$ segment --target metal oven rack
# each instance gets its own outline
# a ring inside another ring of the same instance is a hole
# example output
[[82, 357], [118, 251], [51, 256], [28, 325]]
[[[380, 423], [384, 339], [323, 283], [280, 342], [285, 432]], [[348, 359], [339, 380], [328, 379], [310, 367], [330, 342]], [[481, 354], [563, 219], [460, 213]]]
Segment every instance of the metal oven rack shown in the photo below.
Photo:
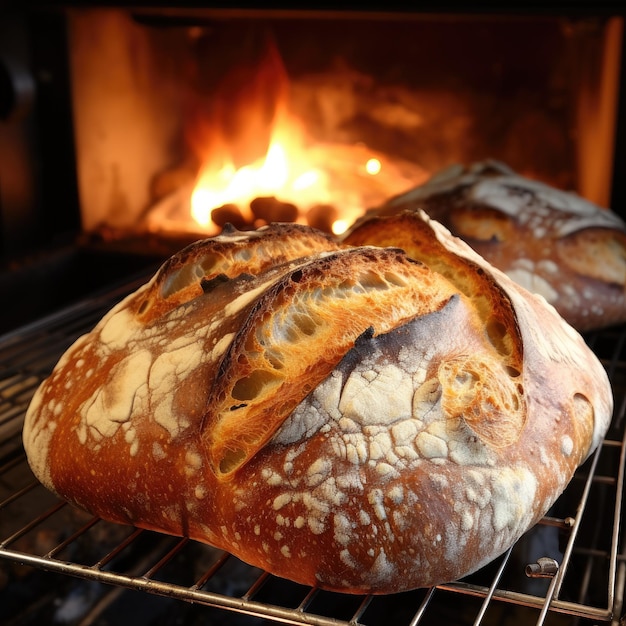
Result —
[[96, 296], [0, 338], [0, 621], [4, 624], [121, 624], [266, 624], [273, 623], [330, 625], [422, 624], [621, 624], [626, 570], [621, 517], [625, 455], [624, 425], [626, 409], [626, 326], [593, 333], [586, 338], [607, 369], [614, 389], [615, 409], [613, 424], [603, 445], [580, 469], [549, 515], [504, 555], [466, 580], [390, 596], [353, 596], [330, 593], [281, 580], [238, 561], [234, 556], [196, 542], [117, 525], [92, 517], [55, 498], [33, 478], [20, 443], [24, 412], [36, 387], [76, 337], [91, 328], [108, 308], [139, 284], [142, 279]]

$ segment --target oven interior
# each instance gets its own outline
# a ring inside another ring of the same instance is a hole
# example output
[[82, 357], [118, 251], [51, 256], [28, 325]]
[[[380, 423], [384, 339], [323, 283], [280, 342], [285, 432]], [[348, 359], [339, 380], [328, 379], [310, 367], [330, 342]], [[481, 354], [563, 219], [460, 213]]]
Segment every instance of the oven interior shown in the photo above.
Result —
[[[191, 190], [216, 153], [238, 167], [264, 155], [284, 111], [306, 126], [305, 151], [328, 163], [341, 154], [340, 184], [310, 206], [334, 211], [347, 204], [374, 204], [452, 163], [500, 158], [521, 173], [578, 193], [624, 216], [624, 165], [623, 46], [623, 14], [603, 11], [520, 13], [454, 13], [252, 10], [109, 6], [86, 10], [78, 7], [7, 11], [0, 20], [0, 292], [7, 303], [0, 317], [0, 604], [5, 624], [203, 624], [556, 624], [621, 623], [626, 575], [622, 530], [626, 380], [626, 327], [608, 328], [585, 337], [609, 373], [615, 396], [615, 418], [603, 446], [586, 462], [548, 516], [504, 556], [465, 580], [394, 596], [343, 597], [276, 579], [206, 545], [111, 524], [91, 517], [57, 500], [33, 479], [23, 453], [20, 436], [24, 413], [35, 389], [67, 347], [117, 301], [145, 281], [165, 258], [192, 240], [218, 231], [220, 224], [201, 224], [190, 217]], [[375, 183], [360, 171], [361, 160], [375, 154], [394, 176]], [[299, 219], [308, 219], [313, 211], [302, 193], [283, 197], [273, 210], [296, 204]], [[255, 197], [284, 192], [255, 190], [249, 198], [223, 201], [241, 218]], [[356, 200], [347, 191], [359, 189]]]
[[[44, 4], [31, 9], [3, 9], [0, 25], [0, 289], [14, 305], [0, 316], [0, 333], [86, 295], [134, 270], [152, 267], [192, 239], [217, 233], [226, 220], [247, 228], [270, 219], [295, 219], [285, 208], [295, 204], [298, 219], [330, 230], [331, 215], [344, 213], [349, 222], [361, 211], [418, 184], [450, 164], [499, 159], [520, 173], [569, 190], [622, 215], [626, 204], [624, 168], [623, 57], [623, 14], [596, 3], [584, 9], [546, 7], [543, 11], [490, 9], [425, 11], [330, 9], [238, 9], [106, 4], [87, 9], [79, 4], [49, 8]], [[275, 139], [287, 138], [287, 161], [322, 175], [321, 183], [310, 188], [258, 187], [239, 197], [223, 195], [213, 201], [210, 224], [191, 216], [192, 200], [207, 175], [213, 184], [229, 165], [239, 174], [257, 158], [268, 157]], [[269, 196], [280, 200], [259, 219], [249, 211], [256, 192], [257, 200]], [[383, 166], [375, 176], [363, 172], [371, 157]]]

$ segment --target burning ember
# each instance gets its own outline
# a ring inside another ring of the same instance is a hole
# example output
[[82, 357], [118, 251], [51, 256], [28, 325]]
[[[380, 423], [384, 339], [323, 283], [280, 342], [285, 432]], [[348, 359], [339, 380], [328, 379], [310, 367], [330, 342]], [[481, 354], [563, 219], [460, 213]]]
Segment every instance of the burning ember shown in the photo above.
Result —
[[248, 71], [238, 78], [231, 75], [225, 85], [200, 114], [191, 115], [187, 135], [199, 166], [194, 177], [160, 199], [146, 216], [144, 226], [151, 232], [172, 232], [195, 233], [209, 236], [217, 233], [228, 222], [241, 229], [256, 228], [272, 221], [300, 222], [339, 235], [368, 208], [382, 203], [390, 197], [423, 182], [429, 173], [414, 163], [372, 149], [363, 143], [317, 140], [307, 129], [307, 122], [290, 112], [290, 84], [277, 51], [271, 45], [262, 63], [252, 74]]
[[219, 170], [203, 170], [191, 195], [191, 217], [203, 228], [211, 229], [211, 225], [222, 226], [225, 218], [258, 226], [259, 222], [280, 221], [296, 221], [332, 229], [338, 235], [369, 206], [384, 200], [395, 192], [407, 188], [411, 183], [389, 159], [368, 149], [363, 145], [348, 146], [316, 144], [306, 148], [289, 139], [285, 132], [284, 138], [273, 139], [265, 157], [236, 170], [232, 163], [227, 163]]

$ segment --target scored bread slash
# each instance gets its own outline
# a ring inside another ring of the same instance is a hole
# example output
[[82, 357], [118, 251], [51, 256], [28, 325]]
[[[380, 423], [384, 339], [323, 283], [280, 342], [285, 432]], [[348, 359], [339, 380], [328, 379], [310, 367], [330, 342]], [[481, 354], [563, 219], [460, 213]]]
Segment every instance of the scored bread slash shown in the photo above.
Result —
[[203, 430], [211, 463], [218, 477], [227, 477], [253, 456], [301, 401], [330, 373], [358, 337], [370, 327], [376, 335], [384, 333], [416, 316], [440, 309], [456, 291], [443, 280], [435, 281], [427, 268], [411, 260], [402, 252], [392, 249], [356, 248], [344, 250], [317, 258], [311, 256], [306, 264], [288, 273], [270, 287], [258, 298], [221, 362], [216, 381], [217, 388], [209, 403]]
[[253, 231], [240, 232], [228, 224], [218, 236], [192, 243], [168, 259], [158, 271], [142, 299], [137, 300], [137, 314], [143, 319], [149, 320], [211, 289], [212, 281], [220, 281], [222, 277], [232, 278], [242, 274], [256, 275], [273, 266], [318, 252], [337, 250], [339, 245], [330, 235], [296, 224], [275, 224], [271, 229], [266, 227]]
[[612, 394], [604, 368], [578, 335], [544, 300], [525, 291], [438, 224], [420, 212], [357, 224], [342, 242], [304, 226], [276, 224], [251, 232], [228, 231], [188, 247], [167, 261], [153, 279], [110, 310], [94, 328], [71, 346], [36, 392], [26, 414], [23, 437], [29, 462], [38, 480], [66, 500], [108, 520], [195, 539], [229, 551], [249, 563], [296, 582], [349, 593], [390, 593], [447, 582], [464, 576], [499, 555], [544, 515], [571, 479], [576, 468], [602, 440], [612, 413]]

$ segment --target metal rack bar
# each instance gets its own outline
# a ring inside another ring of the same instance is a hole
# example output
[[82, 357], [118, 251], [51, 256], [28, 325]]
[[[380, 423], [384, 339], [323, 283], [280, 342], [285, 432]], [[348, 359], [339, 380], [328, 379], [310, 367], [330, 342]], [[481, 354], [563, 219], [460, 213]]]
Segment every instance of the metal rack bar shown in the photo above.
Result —
[[513, 547], [512, 545], [506, 552], [496, 573], [493, 578], [492, 583], [484, 599], [479, 612], [474, 622], [474, 626], [479, 626], [482, 622], [485, 614], [497, 589], [497, 586], [501, 579], [502, 575], [510, 557]]
[[58, 502], [56, 505], [34, 518], [27, 524], [1, 542], [0, 543], [0, 548], [5, 548], [6, 546], [10, 545], [26, 534], [63, 508], [68, 505], [63, 502]]
[[44, 555], [44, 559], [54, 559], [57, 555], [83, 535], [99, 522], [100, 518], [96, 517], [92, 517], [92, 519], [86, 524], [73, 533], [66, 539], [60, 543], [54, 548]]
[[61, 573], [100, 583], [122, 586], [128, 589], [175, 598], [189, 602], [225, 609], [260, 618], [267, 617], [287, 624], [309, 624], [315, 626], [356, 626], [350, 622], [316, 615], [310, 613], [302, 614], [295, 610], [272, 605], [206, 591], [201, 591], [147, 578], [112, 572], [69, 562], [42, 559], [29, 554], [0, 549], [0, 557], [16, 562], [49, 571]]
[[156, 573], [158, 571], [168, 563], [189, 543], [189, 538], [183, 538], [178, 541], [178, 543], [169, 551], [155, 564], [146, 571], [143, 575], [143, 577], [148, 578], [152, 578]]
[[134, 541], [146, 531], [139, 529], [135, 529], [133, 533], [129, 535], [123, 540], [112, 550], [103, 557], [91, 567], [95, 570], [101, 570], [111, 562]]
[[244, 595], [243, 593], [242, 599], [247, 600], [252, 599], [265, 584], [266, 584], [270, 577], [270, 574], [264, 571], [256, 580], [253, 584], [248, 590]]
[[194, 584], [190, 586], [190, 589], [197, 591], [201, 589], [215, 574], [226, 562], [231, 556], [227, 553], [222, 551], [220, 558], [214, 563], [212, 567], [207, 570], [203, 576]]
[[435, 587], [431, 587], [426, 595], [410, 623], [409, 626], [417, 626], [420, 622], [425, 614], [427, 608], [434, 596], [436, 589]]
[[[537, 626], [541, 626], [545, 621], [550, 605], [554, 599], [558, 598], [564, 577], [567, 572], [569, 566], [574, 544], [578, 535], [582, 518], [588, 499], [591, 487], [591, 482], [594, 475], [602, 448], [598, 448], [593, 456], [592, 464], [587, 478], [582, 496], [578, 505], [574, 524], [571, 531], [559, 570], [551, 582], [541, 613], [537, 622]], [[612, 593], [611, 586], [609, 583], [609, 607], [612, 607]]]
[[372, 595], [367, 595], [363, 600], [351, 618], [350, 623], [358, 624], [360, 619], [362, 618], [365, 612], [371, 603], [372, 599]]

